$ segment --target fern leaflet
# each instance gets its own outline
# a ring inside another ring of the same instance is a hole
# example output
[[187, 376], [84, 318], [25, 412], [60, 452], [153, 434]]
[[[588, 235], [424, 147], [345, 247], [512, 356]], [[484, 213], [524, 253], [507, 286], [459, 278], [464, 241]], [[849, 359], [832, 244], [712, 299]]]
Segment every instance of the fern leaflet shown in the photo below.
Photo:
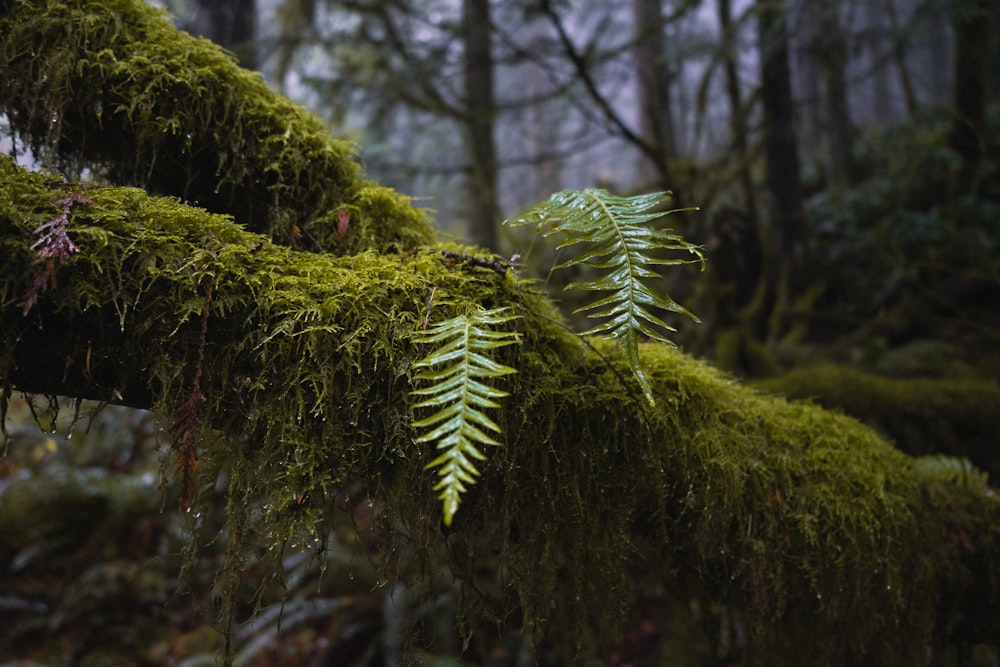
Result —
[[[588, 266], [602, 272], [597, 279], [571, 283], [565, 288], [604, 292], [608, 294], [574, 311], [602, 321], [580, 335], [594, 335], [617, 340], [631, 369], [650, 404], [655, 404], [652, 388], [639, 363], [638, 344], [640, 335], [673, 345], [661, 330], [676, 331], [654, 313], [653, 308], [679, 313], [699, 322], [697, 317], [671, 298], [666, 292], [653, 289], [647, 282], [663, 278], [650, 265], [676, 265], [705, 260], [701, 249], [668, 230], [656, 229], [646, 224], [675, 211], [663, 212], [655, 209], [669, 198], [669, 193], [660, 192], [630, 197], [619, 197], [601, 189], [587, 189], [579, 191], [565, 190], [554, 194], [545, 202], [506, 222], [511, 225], [535, 224], [544, 236], [565, 235], [558, 249], [582, 243], [592, 244], [580, 253], [555, 266], [552, 270], [579, 265]], [[678, 250], [693, 254], [697, 259], [665, 258], [655, 253]]]
[[519, 341], [517, 332], [498, 331], [491, 329], [518, 317], [504, 314], [505, 308], [489, 310], [478, 308], [475, 312], [450, 319], [415, 334], [416, 342], [436, 346], [429, 355], [413, 364], [416, 379], [431, 382], [430, 386], [418, 388], [411, 393], [425, 398], [414, 405], [413, 409], [438, 408], [436, 412], [425, 418], [414, 422], [414, 427], [431, 429], [417, 438], [417, 442], [436, 442], [439, 455], [426, 465], [426, 469], [438, 467], [440, 480], [434, 488], [443, 502], [444, 523], [450, 525], [460, 503], [460, 497], [479, 474], [473, 461], [486, 459], [478, 445], [501, 445], [488, 432], [500, 434], [500, 427], [484, 413], [483, 409], [501, 407], [496, 400], [509, 394], [489, 385], [489, 379], [515, 373], [514, 369], [494, 361], [485, 354], [489, 351]]
[[913, 465], [920, 471], [937, 475], [943, 480], [964, 488], [983, 490], [987, 489], [989, 485], [987, 473], [977, 469], [969, 459], [961, 457], [940, 454], [929, 456], [918, 457]]

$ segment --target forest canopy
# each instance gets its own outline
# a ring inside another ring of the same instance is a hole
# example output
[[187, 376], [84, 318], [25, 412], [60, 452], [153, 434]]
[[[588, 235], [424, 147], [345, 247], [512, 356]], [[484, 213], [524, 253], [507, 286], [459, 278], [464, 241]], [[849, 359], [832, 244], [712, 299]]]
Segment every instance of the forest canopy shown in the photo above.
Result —
[[[468, 629], [485, 619], [522, 628], [542, 653], [602, 660], [647, 589], [664, 591], [690, 605], [722, 605], [738, 614], [748, 664], [790, 664], [808, 654], [810, 664], [932, 664], [1000, 636], [1000, 499], [981, 473], [960, 459], [909, 456], [852, 417], [753, 388], [663, 342], [641, 342], [637, 352], [655, 402], [646, 400], [618, 346], [574, 334], [539, 283], [483, 265], [496, 260], [489, 249], [436, 242], [430, 216], [397, 192], [367, 180], [348, 143], [335, 139], [315, 116], [271, 90], [216, 46], [176, 30], [162, 12], [135, 0], [0, 0], [0, 102], [18, 149], [38, 162], [30, 167], [0, 156], [0, 416], [20, 392], [150, 408], [165, 422], [165, 476], [192, 517], [225, 495], [225, 558], [218, 571], [221, 629], [230, 659], [247, 564], [264, 552], [277, 580], [282, 550], [296, 544], [322, 544], [346, 497], [371, 503], [365, 538], [381, 583], [413, 586], [447, 571], [458, 589], [458, 625]], [[507, 309], [518, 318], [505, 324], [520, 340], [495, 351], [497, 362], [518, 371], [496, 382], [508, 394], [494, 415], [504, 442], [491, 450], [451, 527], [443, 528], [427, 452], [414, 431], [415, 362], [428, 353], [414, 333], [477, 307]], [[24, 546], [18, 536], [43, 505], [28, 485], [13, 482], [0, 495], [0, 537], [7, 552]], [[973, 385], [987, 414], [998, 404], [995, 384]]]

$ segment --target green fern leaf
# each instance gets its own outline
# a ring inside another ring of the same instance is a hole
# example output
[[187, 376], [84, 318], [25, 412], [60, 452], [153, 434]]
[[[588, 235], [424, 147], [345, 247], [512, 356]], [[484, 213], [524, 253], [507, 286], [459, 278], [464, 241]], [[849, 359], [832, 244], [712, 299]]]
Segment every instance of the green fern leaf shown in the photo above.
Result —
[[486, 352], [519, 341], [518, 333], [491, 329], [518, 317], [504, 314], [505, 308], [489, 310], [479, 308], [475, 312], [450, 319], [414, 334], [418, 343], [436, 346], [429, 355], [413, 364], [415, 379], [431, 382], [429, 386], [416, 389], [410, 393], [427, 398], [414, 404], [413, 409], [438, 408], [432, 415], [414, 422], [414, 427], [431, 429], [416, 438], [418, 442], [436, 442], [439, 455], [427, 465], [427, 469], [438, 467], [440, 480], [434, 488], [443, 502], [444, 523], [450, 525], [459, 505], [461, 497], [479, 474], [473, 461], [487, 459], [477, 446], [501, 444], [489, 433], [500, 434], [500, 427], [482, 411], [486, 408], [496, 408], [501, 406], [496, 400], [509, 394], [490, 385], [490, 379], [517, 372], [489, 358]]
[[914, 465], [919, 471], [931, 474], [944, 481], [969, 489], [984, 490], [988, 488], [988, 474], [976, 468], [968, 458], [938, 454], [916, 458]]
[[[544, 236], [564, 235], [558, 249], [582, 243], [591, 244], [585, 250], [554, 267], [558, 269], [583, 264], [602, 272], [597, 279], [571, 283], [565, 288], [607, 292], [604, 296], [576, 310], [601, 321], [583, 334], [617, 340], [633, 373], [650, 403], [655, 405], [652, 388], [639, 363], [638, 344], [640, 337], [646, 337], [673, 345], [663, 332], [676, 330], [653, 312], [657, 309], [682, 314], [698, 322], [697, 317], [671, 298], [665, 291], [649, 287], [651, 281], [662, 281], [662, 277], [650, 267], [654, 265], [678, 265], [704, 260], [701, 249], [668, 230], [657, 229], [646, 224], [675, 211], [663, 212], [656, 209], [669, 198], [669, 193], [660, 192], [630, 197], [619, 197], [600, 189], [586, 189], [581, 191], [565, 190], [552, 195], [549, 200], [506, 222], [511, 225], [536, 224]], [[679, 250], [694, 255], [696, 259], [662, 257], [661, 252]]]

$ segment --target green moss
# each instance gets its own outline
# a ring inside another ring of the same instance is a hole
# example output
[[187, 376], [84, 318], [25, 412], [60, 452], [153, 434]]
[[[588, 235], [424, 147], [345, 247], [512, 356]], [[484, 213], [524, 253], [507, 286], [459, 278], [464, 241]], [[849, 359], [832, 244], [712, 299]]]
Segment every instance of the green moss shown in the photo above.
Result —
[[826, 365], [797, 369], [780, 376], [756, 382], [754, 386], [792, 398], [813, 400], [824, 407], [843, 411], [862, 420], [891, 438], [899, 447], [912, 454], [943, 452], [970, 457], [979, 465], [990, 470], [996, 480], [1000, 474], [1000, 459], [995, 452], [995, 438], [1000, 426], [1000, 386], [993, 382], [974, 378], [912, 377], [897, 379], [883, 377], [844, 366]]
[[[439, 250], [472, 251], [456, 246], [428, 246], [431, 228], [405, 198], [364, 180], [347, 145], [330, 138], [317, 120], [270, 91], [208, 43], [178, 35], [156, 10], [125, 0], [60, 3], [0, 0], [0, 98], [13, 126], [34, 151], [59, 167], [90, 167], [100, 177], [192, 200], [224, 216], [123, 186], [87, 189], [91, 203], [72, 207], [67, 232], [80, 251], [52, 268], [54, 281], [25, 316], [25, 298], [38, 271], [35, 229], [58, 215], [68, 187], [57, 176], [29, 173], [0, 158], [0, 385], [143, 405], [169, 417], [188, 401], [201, 365], [200, 483], [209, 489], [220, 469], [229, 472], [229, 556], [220, 576], [225, 612], [238, 591], [241, 555], [318, 535], [338, 493], [360, 494], [376, 502], [372, 525], [382, 581], [427, 576], [445, 562], [461, 583], [463, 612], [503, 618], [515, 604], [537, 637], [551, 639], [569, 660], [608, 647], [638, 586], [655, 585], [685, 599], [725, 604], [739, 611], [751, 630], [747, 655], [756, 663], [925, 665], [943, 654], [960, 617], [971, 637], [999, 636], [1000, 503], [991, 489], [970, 486], [905, 456], [854, 419], [750, 390], [699, 361], [659, 345], [639, 346], [658, 406], [651, 410], [615, 347], [602, 343], [585, 344], [563, 327], [550, 303], [529, 284], [488, 271], [448, 265]], [[429, 316], [442, 320], [475, 305], [518, 313], [523, 343], [498, 351], [498, 362], [518, 369], [498, 418], [505, 446], [494, 450], [445, 537], [426, 452], [414, 442], [409, 394], [412, 362], [421, 355], [410, 335]], [[199, 338], [210, 285], [212, 292], [204, 351]], [[489, 564], [493, 588], [480, 586], [482, 563]], [[347, 234], [340, 239], [341, 210], [348, 218]], [[317, 254], [292, 251], [287, 245], [327, 251]]]
[[[279, 242], [311, 250], [354, 252], [369, 248], [386, 252], [431, 241], [429, 219], [396, 193], [364, 179], [349, 143], [332, 138], [320, 119], [267, 88], [259, 75], [239, 68], [229, 55], [210, 42], [176, 31], [164, 13], [144, 3], [127, 0], [76, 1], [63, 3], [14, 0], [3, 2], [0, 17], [0, 109], [31, 151], [51, 166], [71, 175], [85, 169], [114, 183], [139, 185], [154, 192], [178, 196], [214, 211], [232, 214], [238, 222]], [[341, 207], [366, 215], [357, 217], [342, 239], [337, 232], [335, 212]]]
[[[228, 596], [236, 596], [241, 552], [317, 535], [336, 494], [348, 488], [376, 500], [372, 540], [380, 546], [382, 580], [418, 577], [445, 561], [468, 587], [463, 612], [504, 617], [512, 590], [530, 628], [574, 655], [577, 645], [597, 651], [615, 636], [638, 580], [740, 608], [752, 632], [749, 654], [767, 657], [808, 653], [809, 664], [920, 664], [948, 637], [952, 608], [974, 592], [988, 609], [996, 610], [1000, 502], [983, 488], [967, 488], [918, 466], [853, 419], [758, 393], [665, 345], [642, 345], [640, 353], [657, 397], [657, 410], [650, 409], [613, 344], [585, 345], [563, 328], [547, 300], [509, 276], [448, 265], [436, 247], [398, 256], [368, 252], [344, 257], [293, 252], [240, 229], [228, 219], [126, 187], [87, 190], [93, 204], [73, 208], [68, 233], [81, 250], [57, 268], [57, 282], [24, 317], [23, 298], [33, 275], [33, 229], [56, 214], [65, 189], [56, 178], [29, 173], [0, 159], [0, 379], [14, 387], [151, 404], [170, 416], [190, 396], [207, 276], [215, 277], [203, 375], [201, 469], [209, 486], [217, 469], [228, 469], [233, 555], [220, 577]], [[410, 366], [419, 353], [409, 335], [426, 317], [445, 318], [471, 303], [512, 307], [523, 319], [523, 344], [498, 350], [497, 360], [520, 370], [504, 387], [512, 393], [498, 414], [505, 447], [492, 449], [446, 540], [440, 534], [440, 511], [425, 464], [430, 453], [415, 444], [409, 405]], [[513, 588], [486, 593], [475, 587], [475, 563], [491, 562]]]

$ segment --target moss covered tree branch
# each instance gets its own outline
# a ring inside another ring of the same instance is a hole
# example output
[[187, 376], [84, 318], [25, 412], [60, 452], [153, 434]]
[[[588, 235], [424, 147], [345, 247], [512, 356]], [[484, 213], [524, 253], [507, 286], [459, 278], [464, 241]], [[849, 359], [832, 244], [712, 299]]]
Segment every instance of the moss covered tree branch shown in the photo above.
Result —
[[[320, 119], [267, 88], [259, 74], [240, 69], [230, 56], [209, 42], [177, 31], [159, 9], [131, 0], [48, 2], [41, 0], [1, 0], [0, 9], [0, 110], [27, 147], [47, 164], [71, 176], [85, 169], [112, 182], [141, 186], [153, 192], [181, 197], [215, 212], [228, 213], [247, 228], [267, 235], [277, 242], [309, 250], [350, 253], [364, 249], [395, 250], [431, 240], [426, 214], [410, 207], [407, 198], [365, 179], [347, 142], [332, 138]], [[349, 213], [350, 223], [345, 234], [338, 233], [339, 211]]]
[[[926, 664], [956, 639], [999, 636], [1000, 500], [982, 483], [968, 483], [902, 454], [859, 423], [816, 407], [785, 402], [738, 385], [706, 365], [661, 345], [641, 344], [639, 353], [657, 408], [650, 408], [614, 347], [588, 347], [562, 327], [547, 300], [509, 275], [446, 263], [425, 218], [396, 193], [364, 180], [347, 147], [329, 136], [317, 120], [273, 93], [210, 45], [178, 34], [154, 10], [127, 0], [58, 3], [0, 0], [0, 97], [12, 126], [36, 154], [65, 169], [88, 167], [105, 182], [146, 187], [79, 187], [0, 159], [0, 374], [5, 400], [16, 390], [94, 398], [149, 407], [168, 417], [189, 406], [184, 428], [202, 463], [197, 488], [211, 488], [213, 471], [228, 470], [233, 552], [257, 546], [241, 540], [253, 528], [266, 544], [319, 532], [338, 492], [357, 485], [377, 501], [374, 537], [384, 546], [379, 566], [387, 579], [403, 576], [402, 558], [447, 562], [463, 584], [475, 591], [472, 561], [485, 558], [507, 579], [530, 630], [562, 640], [568, 651], [612, 637], [640, 581], [687, 600], [718, 601], [739, 610], [751, 632], [749, 652], [768, 664], [796, 661], [817, 664]], [[412, 362], [424, 355], [411, 336], [429, 316], [443, 319], [474, 306], [512, 309], [523, 342], [498, 350], [498, 361], [517, 370], [502, 387], [510, 393], [497, 417], [505, 442], [491, 454], [445, 537], [425, 452], [412, 431]], [[472, 593], [463, 597], [468, 613], [488, 612], [495, 601]], [[213, 213], [150, 192], [189, 198]]]
[[[25, 315], [24, 299], [38, 270], [36, 242], [39, 225], [58, 215], [67, 187], [56, 179], [28, 172], [0, 161], [0, 374], [7, 388], [133, 402], [171, 414], [187, 399], [198, 354], [206, 279], [215, 281], [200, 386], [206, 398], [200, 456], [231, 467], [246, 502], [267, 508], [259, 525], [270, 540], [313, 529], [339, 488], [362, 482], [379, 501], [381, 540], [398, 547], [420, 538], [430, 559], [499, 551], [529, 619], [551, 631], [574, 633], [601, 617], [592, 627], [609, 629], [627, 603], [633, 577], [734, 604], [745, 612], [758, 646], [772, 654], [806, 637], [826, 659], [871, 656], [920, 663], [925, 649], [953, 633], [953, 612], [995, 608], [1000, 502], [987, 488], [962, 485], [916, 464], [850, 418], [753, 393], [678, 352], [653, 344], [641, 350], [660, 407], [651, 413], [611, 347], [598, 356], [556, 325], [545, 300], [495, 272], [449, 267], [435, 247], [403, 255], [362, 254], [346, 258], [295, 252], [241, 229], [229, 219], [127, 188], [87, 188], [89, 204], [73, 207], [66, 232], [80, 251], [58, 265], [51, 285]], [[426, 315], [430, 292], [437, 289], [433, 309], [443, 317], [468, 303], [513, 307], [523, 318], [524, 343], [505, 349], [504, 362], [518, 369], [500, 422], [507, 439], [491, 456], [444, 546], [438, 534], [439, 511], [423, 465], [428, 455], [415, 445], [408, 405], [410, 364], [418, 352], [408, 337]], [[288, 511], [304, 498], [307, 512]], [[883, 642], [887, 632], [907, 640]]]

